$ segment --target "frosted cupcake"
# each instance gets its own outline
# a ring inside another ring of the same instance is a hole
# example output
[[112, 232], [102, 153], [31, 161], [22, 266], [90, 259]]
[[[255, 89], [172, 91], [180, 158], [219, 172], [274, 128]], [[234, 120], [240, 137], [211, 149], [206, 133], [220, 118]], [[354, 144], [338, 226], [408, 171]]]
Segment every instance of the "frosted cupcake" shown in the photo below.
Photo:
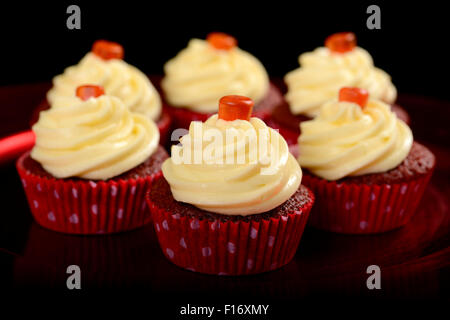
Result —
[[377, 99], [368, 99], [369, 95], [366, 90], [357, 88], [342, 88], [339, 92], [339, 98], [323, 105], [315, 119], [301, 123], [301, 133], [298, 140], [299, 150], [298, 161], [305, 170], [303, 182], [315, 193], [317, 201], [310, 218], [310, 225], [326, 230], [344, 233], [375, 233], [387, 231], [404, 225], [410, 220], [421, 198], [435, 166], [435, 157], [426, 147], [414, 141], [410, 128], [393, 113], [389, 105]]
[[63, 74], [56, 76], [53, 80], [53, 86], [47, 94], [47, 100], [49, 105], [53, 107], [64, 107], [72, 105], [76, 102], [76, 98], [73, 93], [78, 86], [89, 83], [99, 85], [103, 87], [107, 95], [113, 96], [119, 98], [130, 111], [138, 113], [156, 122], [160, 131], [162, 137], [161, 141], [164, 142], [170, 128], [170, 119], [168, 115], [161, 112], [161, 100], [158, 93], [145, 74], [136, 68], [127, 63], [123, 60], [124, 54], [124, 49], [120, 44], [103, 40], [97, 40], [93, 46], [91, 52], [87, 53], [78, 64], [65, 69]]
[[146, 116], [130, 112], [120, 99], [104, 94], [103, 87], [88, 85], [77, 88], [77, 99], [72, 99], [73, 105], [42, 111], [39, 120], [32, 128], [36, 136], [36, 143], [31, 152], [26, 153], [17, 160], [17, 168], [23, 184], [33, 216], [39, 224], [49, 229], [67, 233], [87, 234], [119, 232], [139, 227], [150, 221], [150, 215], [145, 204], [144, 194], [152, 179], [160, 173], [162, 162], [167, 158], [167, 154], [162, 147], [158, 146], [159, 132], [155, 123]]
[[167, 108], [173, 117], [175, 128], [189, 128], [190, 122], [195, 120], [204, 121], [218, 111], [217, 101], [223, 96], [231, 94], [237, 94], [249, 97], [256, 103], [252, 115], [264, 119], [270, 114], [274, 107], [282, 101], [281, 93], [269, 80], [266, 70], [259, 60], [247, 52], [240, 49], [237, 45], [236, 39], [229, 35], [222, 33], [210, 33], [206, 40], [192, 39], [186, 48], [181, 51], [178, 55], [164, 65], [165, 76], [162, 81], [162, 87], [167, 104]]
[[[287, 144], [281, 136], [258, 118], [250, 118], [253, 102], [248, 98], [240, 96], [225, 96], [220, 101], [219, 114], [213, 115], [205, 122], [192, 122], [188, 134], [181, 138], [181, 144], [172, 147], [172, 157], [165, 161], [162, 168], [163, 177], [153, 182], [147, 197], [160, 245], [164, 254], [174, 264], [192, 271], [212, 274], [235, 275], [258, 273], [276, 269], [288, 263], [294, 256], [314, 200], [312, 193], [301, 184], [302, 172], [295, 158], [289, 153]], [[236, 139], [222, 139], [232, 132]], [[215, 146], [210, 142], [213, 135], [217, 140]], [[203, 155], [201, 162], [195, 162], [198, 155]], [[202, 146], [195, 152], [196, 145], [201, 142]]]
[[272, 118], [276, 124], [283, 129], [294, 132], [294, 139], [288, 135], [289, 141], [295, 143], [299, 133], [299, 122], [316, 117], [322, 105], [328, 101], [337, 98], [337, 93], [341, 87], [357, 87], [365, 89], [370, 93], [371, 97], [389, 104], [398, 117], [408, 123], [410, 118], [403, 109], [394, 104], [397, 97], [397, 90], [391, 81], [391, 77], [384, 71], [375, 67], [371, 55], [363, 48], [356, 46], [356, 36], [352, 33], [347, 32], [333, 34], [326, 39], [324, 47], [320, 47], [311, 52], [301, 54], [299, 58], [300, 67], [288, 73], [284, 78], [288, 89], [285, 97], [287, 103], [281, 105], [274, 111]]

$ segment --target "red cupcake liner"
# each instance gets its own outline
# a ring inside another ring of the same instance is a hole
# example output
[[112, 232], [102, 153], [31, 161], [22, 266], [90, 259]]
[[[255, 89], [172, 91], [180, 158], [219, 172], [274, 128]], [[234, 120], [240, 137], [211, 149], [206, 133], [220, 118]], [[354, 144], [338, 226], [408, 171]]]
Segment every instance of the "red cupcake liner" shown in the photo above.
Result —
[[[160, 144], [164, 146], [167, 142], [169, 137], [172, 121], [170, 114], [164, 108], [161, 113], [160, 118], [156, 122], [158, 128], [160, 133]], [[39, 115], [41, 111], [44, 111], [50, 108], [48, 101], [44, 100], [34, 109], [30, 121], [30, 126], [33, 126], [39, 119]]]
[[152, 180], [162, 174], [160, 172], [153, 175], [136, 179], [99, 181], [60, 179], [41, 177], [32, 173], [24, 167], [24, 160], [30, 153], [26, 153], [17, 160], [16, 167], [20, 176], [33, 217], [38, 224], [44, 227], [55, 231], [72, 234], [107, 234], [131, 230], [142, 226], [150, 222], [151, 216], [145, 201], [145, 194]]
[[291, 261], [297, 249], [315, 198], [310, 194], [312, 201], [295, 211], [285, 216], [277, 216], [257, 221], [256, 219], [232, 221], [209, 220], [168, 212], [161, 208], [147, 196], [147, 200], [160, 246], [167, 259], [178, 266], [191, 271], [209, 274], [222, 275], [243, 275], [260, 273], [278, 269]]
[[313, 176], [307, 173], [303, 174], [302, 183], [312, 190], [316, 198], [316, 203], [312, 211], [309, 221], [310, 226], [323, 230], [346, 234], [369, 234], [385, 232], [401, 227], [409, 222], [417, 208], [432, 174], [433, 170], [429, 170], [426, 174], [418, 176], [410, 181], [399, 183], [373, 184], [374, 185], [347, 183], [338, 183]]

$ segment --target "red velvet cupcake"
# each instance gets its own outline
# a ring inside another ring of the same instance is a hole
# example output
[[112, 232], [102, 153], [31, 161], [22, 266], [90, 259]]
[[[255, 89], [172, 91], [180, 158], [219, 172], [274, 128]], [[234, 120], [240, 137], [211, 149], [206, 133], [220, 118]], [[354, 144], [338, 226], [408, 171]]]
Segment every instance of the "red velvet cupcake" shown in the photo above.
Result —
[[265, 119], [270, 115], [275, 107], [282, 102], [283, 98], [277, 87], [270, 82], [264, 66], [253, 56], [237, 47], [237, 40], [229, 35], [221, 33], [212, 33], [208, 35], [207, 40], [193, 39], [189, 42], [188, 47], [182, 51], [164, 66], [165, 76], [161, 83], [166, 103], [165, 107], [173, 118], [175, 128], [189, 128], [190, 121], [206, 121], [209, 117], [217, 112], [217, 101], [223, 96], [233, 93], [242, 94], [251, 98], [256, 102], [253, 111], [253, 116]]
[[320, 107], [326, 102], [336, 98], [336, 94], [341, 87], [359, 87], [368, 90], [372, 97], [390, 104], [392, 109], [400, 119], [409, 124], [410, 119], [406, 111], [395, 103], [397, 95], [396, 89], [387, 73], [375, 67], [371, 55], [365, 50], [356, 46], [356, 37], [351, 32], [333, 34], [325, 40], [325, 47], [320, 47], [313, 51], [302, 54], [299, 58], [300, 68], [288, 73], [284, 78], [288, 88], [285, 102], [278, 105], [272, 114], [268, 124], [275, 128], [279, 129], [289, 144], [295, 143], [300, 131], [299, 123], [314, 118], [319, 112]]
[[408, 126], [393, 113], [388, 105], [378, 100], [368, 100], [368, 93], [364, 89], [352, 88], [342, 88], [339, 93], [339, 101], [332, 101], [325, 104], [315, 119], [301, 123], [301, 133], [299, 137], [299, 154], [298, 161], [305, 170], [303, 182], [315, 193], [317, 201], [310, 218], [310, 225], [322, 229], [335, 232], [351, 234], [363, 234], [385, 232], [405, 225], [413, 216], [435, 167], [435, 157], [427, 148], [413, 141], [412, 133]]
[[65, 233], [82, 234], [111, 233], [129, 230], [142, 226], [150, 221], [150, 215], [146, 206], [144, 195], [152, 179], [160, 173], [161, 163], [167, 158], [167, 154], [162, 147], [158, 146], [159, 132], [154, 122], [142, 115], [130, 112], [120, 99], [103, 94], [103, 89], [98, 86], [88, 85], [77, 88], [78, 102], [73, 105], [59, 108], [52, 108], [41, 113], [39, 120], [33, 127], [36, 138], [36, 143], [32, 151], [19, 158], [16, 166], [23, 183], [31, 211], [37, 223], [49, 229]]
[[39, 106], [35, 112], [32, 120], [32, 124], [38, 120], [39, 112], [50, 107], [64, 107], [76, 103], [73, 93], [78, 86], [88, 83], [100, 85], [104, 87], [106, 94], [117, 97], [122, 100], [125, 105], [129, 110], [143, 115], [156, 122], [160, 133], [160, 141], [163, 145], [168, 139], [171, 123], [170, 115], [166, 112], [162, 111], [162, 105], [160, 97], [158, 93], [146, 75], [136, 68], [128, 64], [123, 60], [124, 54], [124, 49], [120, 44], [103, 40], [98, 40], [94, 44], [91, 51], [76, 65], [66, 68], [63, 74], [56, 76], [53, 80], [53, 86], [47, 94], [47, 99]]
[[189, 270], [203, 273], [225, 275], [239, 275], [259, 273], [276, 269], [285, 265], [292, 259], [296, 251], [314, 200], [313, 194], [305, 187], [300, 185], [302, 174], [300, 167], [288, 150], [286, 142], [276, 131], [269, 128], [259, 118], [250, 118], [252, 102], [249, 98], [238, 96], [225, 96], [220, 101], [219, 114], [211, 117], [205, 122], [192, 122], [188, 134], [181, 138], [181, 144], [172, 147], [172, 157], [166, 160], [162, 167], [163, 176], [153, 181], [147, 198], [160, 245], [165, 256], [176, 265]]

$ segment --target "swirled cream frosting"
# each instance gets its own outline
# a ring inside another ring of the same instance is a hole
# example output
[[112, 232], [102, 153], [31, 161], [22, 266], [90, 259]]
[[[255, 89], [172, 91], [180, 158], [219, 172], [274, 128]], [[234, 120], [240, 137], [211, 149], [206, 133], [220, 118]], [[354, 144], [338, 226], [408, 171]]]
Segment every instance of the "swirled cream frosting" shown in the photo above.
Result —
[[90, 98], [85, 101], [78, 99], [78, 103], [61, 108], [54, 108], [41, 112], [39, 120], [32, 128], [36, 136], [36, 143], [31, 153], [31, 157], [42, 165], [45, 170], [57, 178], [76, 177], [95, 180], [104, 180], [121, 174], [143, 163], [157, 148], [159, 139], [159, 130], [153, 121], [142, 115], [130, 112], [119, 98], [104, 95], [97, 98]]
[[285, 81], [288, 87], [288, 91], [285, 97], [289, 104], [292, 113], [296, 115], [300, 114], [304, 114], [311, 117], [317, 116], [321, 105], [330, 100], [335, 98], [337, 93], [341, 87], [358, 87], [368, 90], [372, 98], [380, 100], [390, 104], [395, 101], [397, 94], [395, 86], [392, 84], [390, 76], [382, 70], [374, 67], [372, 58], [368, 52], [360, 47], [356, 47], [351, 51], [344, 53], [337, 53], [331, 52], [327, 47], [320, 47], [313, 51], [302, 54], [299, 58], [300, 68], [289, 72], [285, 77]]
[[276, 131], [266, 126], [264, 122], [256, 118], [251, 118], [250, 121], [242, 120], [227, 121], [219, 119], [217, 115], [213, 115], [205, 122], [192, 122], [188, 134], [180, 138], [181, 144], [172, 148], [172, 156], [164, 162], [162, 168], [163, 174], [170, 185], [174, 198], [178, 201], [189, 203], [201, 209], [227, 215], [250, 215], [268, 211], [283, 203], [293, 195], [299, 187], [302, 176], [301, 169], [294, 157], [289, 153], [287, 143]]
[[267, 73], [260, 61], [250, 54], [236, 47], [229, 50], [217, 50], [206, 41], [198, 39], [192, 39], [186, 48], [184, 49], [164, 66], [165, 76], [162, 82], [162, 86], [167, 100], [173, 106], [187, 108], [197, 112], [206, 113], [213, 113], [218, 111], [217, 101], [223, 96], [233, 94], [247, 96], [257, 103], [266, 95], [269, 85], [269, 81]]
[[122, 100], [125, 105], [130, 111], [139, 113], [155, 121], [159, 118], [161, 111], [161, 100], [158, 93], [149, 80], [141, 71], [120, 59], [116, 59], [104, 60], [90, 51], [77, 65], [66, 68], [63, 74], [56, 76], [53, 80], [53, 87], [47, 94], [47, 99], [52, 107], [64, 107], [72, 105], [76, 103], [74, 93], [77, 87], [84, 84], [93, 84], [103, 86], [107, 95], [112, 95]]
[[300, 123], [301, 133], [298, 140], [300, 154], [298, 160], [301, 166], [306, 168], [314, 174], [328, 180], [337, 180], [343, 177], [385, 172], [398, 166], [407, 156], [412, 146], [413, 136], [410, 128], [391, 111], [389, 105], [377, 100], [369, 100], [366, 106], [362, 108], [357, 104], [349, 102], [340, 102], [334, 101], [326, 103], [321, 109], [319, 115], [314, 119]]

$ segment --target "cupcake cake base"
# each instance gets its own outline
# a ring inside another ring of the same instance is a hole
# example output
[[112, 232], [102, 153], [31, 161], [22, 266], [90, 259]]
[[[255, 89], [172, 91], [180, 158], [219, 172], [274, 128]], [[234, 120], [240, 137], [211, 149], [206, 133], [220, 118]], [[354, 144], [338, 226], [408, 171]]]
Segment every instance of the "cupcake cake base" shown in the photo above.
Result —
[[314, 192], [317, 200], [309, 220], [309, 226], [328, 231], [347, 234], [367, 234], [380, 233], [398, 228], [409, 222], [417, 208], [432, 174], [435, 164], [435, 157], [427, 148], [418, 143], [414, 142], [410, 152], [406, 159], [397, 167], [385, 173], [370, 174], [353, 177], [348, 177], [335, 181], [330, 181], [317, 177], [305, 169], [302, 182]]
[[232, 216], [212, 213], [197, 208], [189, 204], [178, 202], [172, 197], [170, 187], [165, 179], [162, 177], [154, 180], [147, 195], [147, 199], [158, 239], [162, 250], [167, 259], [176, 265], [188, 270], [203, 273], [221, 275], [242, 275], [259, 273], [277, 269], [290, 262], [296, 251], [314, 201], [314, 196], [306, 187], [301, 186], [291, 198], [281, 205], [265, 213], [248, 216]]
[[160, 145], [153, 155], [141, 165], [118, 176], [104, 181], [94, 181], [75, 178], [65, 179], [56, 179], [50, 174], [37, 162], [31, 158], [28, 151], [17, 160], [16, 167], [21, 178], [32, 214], [37, 223], [46, 228], [56, 231], [73, 234], [103, 234], [119, 232], [135, 229], [148, 223], [151, 219], [145, 200], [145, 194], [152, 180], [161, 174], [160, 168], [162, 163], [168, 156], [165, 150]]

